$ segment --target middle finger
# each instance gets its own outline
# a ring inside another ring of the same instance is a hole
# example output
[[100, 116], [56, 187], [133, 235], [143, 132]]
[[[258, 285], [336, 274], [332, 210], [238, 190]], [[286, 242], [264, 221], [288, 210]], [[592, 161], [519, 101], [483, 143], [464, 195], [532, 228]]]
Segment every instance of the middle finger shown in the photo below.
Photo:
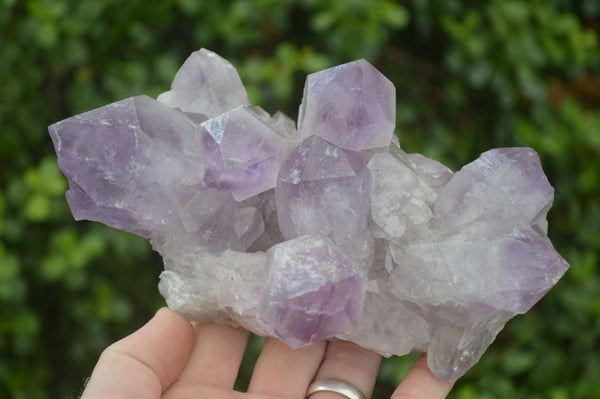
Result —
[[248, 393], [279, 397], [303, 397], [308, 387], [319, 367], [326, 347], [326, 342], [321, 342], [297, 349], [292, 349], [284, 343], [274, 338], [267, 338], [265, 344], [256, 364], [248, 389]]

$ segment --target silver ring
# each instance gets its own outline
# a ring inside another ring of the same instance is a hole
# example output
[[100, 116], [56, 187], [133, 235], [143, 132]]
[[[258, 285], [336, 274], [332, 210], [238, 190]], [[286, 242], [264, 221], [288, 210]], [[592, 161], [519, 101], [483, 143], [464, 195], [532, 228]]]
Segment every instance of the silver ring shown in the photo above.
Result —
[[327, 379], [321, 379], [313, 382], [309, 387], [307, 393], [306, 398], [308, 398], [314, 393], [326, 391], [330, 392], [334, 392], [344, 396], [349, 399], [367, 399], [366, 395], [353, 385], [345, 381], [338, 379], [331, 378]]

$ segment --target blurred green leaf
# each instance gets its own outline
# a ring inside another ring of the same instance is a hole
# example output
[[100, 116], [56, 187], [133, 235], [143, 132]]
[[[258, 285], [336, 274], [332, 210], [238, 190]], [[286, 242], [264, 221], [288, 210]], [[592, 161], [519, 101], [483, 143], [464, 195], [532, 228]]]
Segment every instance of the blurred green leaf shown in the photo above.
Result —
[[24, 213], [30, 220], [35, 221], [41, 221], [45, 220], [48, 216], [50, 212], [50, 202], [47, 196], [39, 194], [33, 194], [27, 201], [25, 205]]
[[506, 372], [510, 375], [517, 375], [526, 372], [535, 366], [538, 360], [534, 354], [526, 351], [522, 348], [516, 348], [515, 350], [511, 350], [504, 354], [503, 359], [503, 367]]

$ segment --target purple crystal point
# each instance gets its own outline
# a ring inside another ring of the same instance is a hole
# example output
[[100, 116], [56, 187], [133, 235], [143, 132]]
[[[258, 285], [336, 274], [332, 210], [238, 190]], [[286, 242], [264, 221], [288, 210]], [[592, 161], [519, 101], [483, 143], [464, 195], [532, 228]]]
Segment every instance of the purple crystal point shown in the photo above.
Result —
[[507, 321], [516, 314], [528, 311], [559, 279], [567, 271], [568, 265], [554, 249], [548, 239], [531, 226], [517, 223], [477, 222], [457, 231], [444, 232], [423, 241], [401, 246], [394, 246], [392, 250], [395, 266], [389, 277], [392, 294], [418, 310], [436, 333], [427, 349], [430, 368], [441, 378], [453, 380], [459, 377], [475, 363]]
[[278, 212], [279, 226], [285, 238], [289, 239], [303, 235], [326, 235], [348, 255], [359, 263], [363, 263], [370, 257], [372, 250], [372, 240], [369, 228], [369, 189], [370, 177], [368, 171], [357, 153], [340, 149], [315, 135], [303, 140], [281, 167], [275, 194]]
[[269, 273], [262, 301], [260, 316], [274, 330], [275, 334], [293, 347], [298, 347], [325, 339], [347, 331], [358, 324], [363, 307], [365, 291], [365, 273], [332, 242], [324, 236], [303, 236], [274, 246], [269, 251]]
[[530, 148], [498, 148], [483, 153], [478, 159], [467, 165], [454, 175], [447, 185], [442, 189], [435, 205], [433, 223], [441, 229], [456, 227], [478, 220], [511, 220], [541, 225], [545, 231], [545, 216], [552, 203], [554, 191], [543, 172], [537, 153]]
[[440, 312], [440, 316], [460, 325], [483, 317], [489, 317], [490, 312], [501, 310], [517, 313], [524, 313], [548, 291], [564, 273], [568, 266], [562, 257], [555, 251], [547, 237], [540, 235], [538, 231], [526, 224], [477, 222], [459, 231], [445, 232], [420, 242], [394, 247], [392, 253], [397, 265], [391, 273], [390, 280], [394, 295], [406, 300], [416, 300], [423, 305], [436, 306], [450, 304], [456, 308], [464, 308], [464, 313], [446, 311]]
[[231, 63], [209, 50], [201, 49], [191, 54], [177, 73], [171, 85], [171, 90], [160, 95], [157, 100], [173, 108], [178, 108], [187, 113], [198, 115], [199, 120], [208, 119], [242, 105], [250, 105], [247, 93], [236, 70]]
[[196, 154], [198, 147], [193, 125], [178, 112], [146, 96], [139, 96], [120, 101], [51, 125], [49, 129], [59, 160], [59, 166], [68, 179], [70, 188], [67, 197], [75, 218], [94, 220], [147, 237], [152, 236], [156, 232], [167, 231], [176, 216], [173, 212], [181, 196], [202, 183], [204, 173], [202, 164]]
[[241, 201], [275, 187], [279, 168], [287, 149], [287, 144], [284, 138], [279, 135], [274, 127], [249, 107], [240, 107], [203, 122], [199, 128], [204, 144], [202, 152], [204, 158], [210, 160], [209, 172], [213, 180], [210, 185], [221, 190], [230, 191], [236, 200]]
[[364, 60], [358, 60], [309, 75], [306, 81], [303, 101], [300, 108], [299, 129], [303, 137], [314, 135], [321, 137], [341, 148], [357, 151], [389, 146], [392, 138], [395, 122], [395, 89], [392, 83], [368, 62]]

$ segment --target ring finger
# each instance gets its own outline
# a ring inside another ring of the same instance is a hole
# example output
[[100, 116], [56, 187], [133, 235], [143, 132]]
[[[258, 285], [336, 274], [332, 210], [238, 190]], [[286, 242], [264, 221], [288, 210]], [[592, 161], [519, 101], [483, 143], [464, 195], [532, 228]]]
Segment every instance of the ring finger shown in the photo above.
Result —
[[[332, 378], [345, 381], [355, 386], [369, 398], [374, 387], [381, 359], [380, 355], [360, 347], [352, 342], [344, 341], [331, 341], [328, 345], [322, 363], [316, 376], [315, 381]], [[339, 395], [332, 392], [315, 392], [309, 399], [340, 399]]]

